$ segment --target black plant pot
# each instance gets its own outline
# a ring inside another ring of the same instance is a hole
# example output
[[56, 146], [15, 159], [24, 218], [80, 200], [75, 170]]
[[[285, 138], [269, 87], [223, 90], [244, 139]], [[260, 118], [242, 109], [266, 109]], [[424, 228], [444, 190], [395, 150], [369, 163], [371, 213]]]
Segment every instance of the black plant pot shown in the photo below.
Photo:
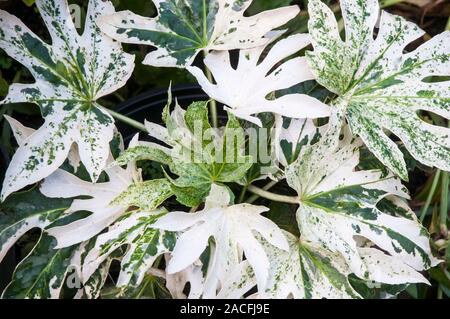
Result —
[[[167, 90], [158, 89], [146, 92], [136, 97], [132, 98], [121, 104], [117, 107], [116, 111], [131, 118], [140, 122], [144, 122], [145, 119], [152, 122], [158, 123], [162, 123], [162, 111], [167, 103], [168, 97]], [[198, 85], [180, 85], [172, 88], [172, 97], [177, 100], [182, 107], [186, 107], [196, 101], [204, 101], [210, 99]], [[118, 129], [122, 134], [125, 142], [129, 141], [137, 132], [135, 128], [123, 123], [117, 122]], [[223, 116], [222, 112], [219, 111], [219, 117]]]

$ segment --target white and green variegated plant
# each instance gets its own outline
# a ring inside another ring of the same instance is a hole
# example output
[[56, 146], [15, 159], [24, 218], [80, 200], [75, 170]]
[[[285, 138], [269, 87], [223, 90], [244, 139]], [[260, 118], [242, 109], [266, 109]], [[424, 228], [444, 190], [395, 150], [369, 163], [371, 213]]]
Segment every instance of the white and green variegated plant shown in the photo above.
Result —
[[[127, 11], [117, 12], [109, 1], [89, 0], [83, 34], [79, 34], [72, 21], [67, 0], [35, 0], [49, 33], [51, 44], [38, 37], [17, 18], [0, 10], [0, 48], [29, 69], [36, 82], [29, 84], [13, 84], [2, 104], [25, 102], [38, 104], [45, 124], [35, 130], [6, 115], [18, 146], [5, 175], [0, 203], [0, 262], [21, 238], [37, 227], [40, 236], [29, 254], [18, 264], [2, 298], [337, 298], [394, 297], [412, 283], [430, 283], [423, 272], [441, 263], [430, 245], [430, 236], [408, 204], [409, 194], [402, 181], [408, 181], [408, 168], [401, 150], [406, 149], [419, 163], [445, 171], [450, 171], [450, 128], [426, 122], [420, 113], [429, 112], [450, 120], [450, 32], [444, 32], [411, 51], [405, 47], [424, 34], [417, 26], [403, 18], [381, 11], [376, 0], [341, 0], [343, 30], [339, 26], [332, 10], [319, 0], [308, 0], [309, 34], [287, 34], [284, 26], [300, 12], [298, 6], [284, 7], [249, 16], [245, 14], [253, 0], [153, 0], [158, 15], [150, 19]], [[134, 69], [134, 57], [123, 50], [120, 42], [154, 46], [143, 62], [151, 66], [184, 68], [196, 78], [211, 100], [195, 101], [184, 109], [170, 94], [160, 122], [149, 117], [143, 124], [103, 107], [98, 100], [124, 86]], [[115, 126], [114, 117], [145, 131], [135, 135], [126, 148]], [[144, 163], [158, 164], [164, 174], [155, 178], [141, 173]], [[269, 178], [273, 179], [263, 188], [253, 185]], [[218, 102], [223, 107], [217, 120]], [[283, 195], [268, 191], [279, 188]], [[264, 163], [264, 151], [271, 152]], [[119, 278], [111, 283], [111, 274]]]

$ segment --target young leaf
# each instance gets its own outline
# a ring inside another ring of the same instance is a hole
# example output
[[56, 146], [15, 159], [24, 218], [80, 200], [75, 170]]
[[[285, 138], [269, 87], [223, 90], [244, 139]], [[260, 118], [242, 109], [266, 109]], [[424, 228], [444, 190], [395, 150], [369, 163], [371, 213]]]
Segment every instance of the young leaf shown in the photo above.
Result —
[[267, 54], [263, 55], [268, 48], [263, 46], [251, 49], [240, 51], [238, 64], [236, 68], [231, 65], [229, 52], [212, 52], [205, 59], [205, 64], [212, 73], [217, 84], [211, 83], [200, 68], [194, 67], [188, 67], [189, 71], [195, 76], [205, 92], [212, 98], [226, 105], [228, 110], [236, 116], [262, 126], [261, 120], [253, 115], [264, 112], [271, 112], [293, 118], [313, 118], [329, 116], [329, 107], [318, 100], [305, 94], [289, 94], [273, 99], [268, 99], [269, 95], [283, 89], [287, 89], [299, 83], [314, 79], [314, 75], [311, 72], [304, 57], [297, 57], [281, 63], [287, 58], [296, 53], [308, 45], [310, 40], [308, 35], [302, 34], [297, 34], [281, 40], [274, 45]]
[[[286, 169], [287, 182], [299, 193], [300, 206], [297, 212], [297, 218], [302, 238], [311, 242], [316, 243], [333, 252], [340, 252], [353, 273], [360, 278], [382, 283], [395, 284], [409, 282], [423, 282], [424, 278], [413, 269], [420, 271], [435, 265], [438, 261], [432, 256], [427, 232], [409, 213], [406, 219], [403, 213], [398, 215], [396, 210], [390, 209], [383, 211], [377, 206], [386, 196], [407, 198], [406, 190], [398, 179], [391, 175], [382, 178], [383, 174], [380, 170], [356, 171], [359, 160], [359, 152], [360, 140], [353, 141], [350, 134], [345, 134], [343, 139], [339, 140], [340, 127], [342, 122], [342, 116], [333, 116], [330, 121], [330, 128], [319, 142], [303, 149], [297, 161]], [[388, 265], [375, 272], [371, 264], [365, 261], [374, 258]], [[362, 247], [373, 246], [378, 248], [361, 251]], [[396, 270], [388, 267], [390, 265], [396, 265]], [[392, 201], [392, 206], [397, 202]]]
[[91, 212], [92, 214], [85, 218], [77, 220], [69, 224], [61, 226], [54, 227], [48, 230], [48, 233], [56, 238], [58, 242], [58, 248], [71, 246], [78, 243], [88, 240], [99, 233], [111, 224], [127, 210], [128, 206], [124, 205], [110, 205], [111, 202], [132, 185], [137, 174], [131, 164], [126, 170], [119, 167], [110, 168], [105, 171], [109, 178], [109, 182], [94, 184], [84, 181], [73, 175], [63, 170], [58, 170], [45, 179], [41, 187], [41, 192], [46, 196], [50, 198], [72, 198], [80, 196], [86, 196], [91, 197], [86, 199], [75, 199], [70, 207], [65, 214], [70, 214], [81, 211]]
[[206, 201], [204, 210], [194, 213], [173, 212], [162, 217], [155, 223], [154, 227], [170, 231], [183, 232], [178, 239], [166, 271], [171, 274], [181, 271], [196, 261], [208, 245], [208, 241], [212, 236], [215, 241], [215, 248], [205, 281], [204, 291], [206, 295], [215, 295], [218, 284], [224, 285], [236, 265], [243, 261], [243, 252], [254, 271], [259, 287], [264, 287], [269, 274], [268, 273], [269, 260], [265, 252], [255, 238], [255, 232], [259, 233], [271, 244], [281, 249], [288, 249], [287, 243], [280, 229], [272, 221], [259, 215], [269, 209], [263, 207], [244, 204], [229, 206], [231, 198], [228, 190], [224, 187], [213, 185], [210, 193]]
[[[310, 21], [309, 26], [314, 51], [307, 53], [307, 59], [319, 83], [340, 96], [334, 106], [346, 108], [346, 116], [352, 131], [359, 136], [380, 161], [404, 180], [409, 179], [403, 155], [398, 147], [388, 136], [386, 130], [391, 132], [401, 140], [411, 155], [423, 164], [445, 170], [450, 170], [450, 129], [429, 124], [423, 121], [417, 114], [422, 111], [428, 111], [450, 119], [450, 108], [449, 81], [444, 78], [450, 74], [450, 31], [445, 32], [433, 38], [410, 53], [403, 53], [406, 46], [424, 34], [416, 25], [402, 18], [382, 11], [378, 32], [374, 40], [374, 30], [379, 14], [378, 0], [351, 1], [347, 0], [341, 1], [341, 5], [346, 33], [344, 42], [340, 37], [336, 20], [328, 7], [318, 0], [311, 0], [309, 4]], [[437, 81], [428, 81], [431, 76], [437, 76]]]
[[[146, 127], [151, 136], [172, 147], [162, 151], [166, 154], [170, 154], [171, 160], [164, 163], [169, 165], [170, 171], [179, 177], [173, 180], [167, 173], [166, 176], [171, 183], [171, 189], [181, 204], [191, 207], [197, 206], [204, 201], [214, 183], [227, 183], [240, 181], [252, 165], [252, 157], [244, 155], [245, 145], [244, 132], [236, 118], [230, 116], [227, 125], [224, 129], [214, 129], [209, 125], [207, 102], [193, 102], [185, 112], [177, 103], [174, 110], [166, 119], [166, 128], [154, 123], [147, 122]], [[153, 154], [157, 151], [154, 147], [153, 150], [148, 149], [145, 153]]]
[[143, 44], [155, 46], [157, 50], [150, 53], [145, 57], [144, 64], [161, 67], [184, 67], [191, 64], [198, 52], [213, 50], [227, 50], [256, 47], [268, 43], [273, 35], [282, 33], [282, 31], [271, 31], [286, 23], [297, 15], [299, 11], [298, 6], [291, 6], [267, 11], [251, 17], [245, 17], [244, 13], [253, 0], [242, 0], [238, 1], [226, 0], [153, 0], [159, 13], [156, 18], [148, 18], [137, 15], [129, 11], [124, 11], [111, 15], [107, 15], [99, 19], [99, 25], [104, 32], [116, 40], [127, 43]]
[[42, 195], [37, 188], [15, 194], [0, 204], [0, 263], [8, 251], [20, 237], [33, 228], [37, 228], [44, 229], [63, 216], [65, 211], [69, 208], [73, 200], [65, 199], [49, 199]]
[[58, 168], [66, 159], [72, 144], [77, 143], [80, 154], [80, 158], [90, 175], [92, 180], [96, 181], [105, 166], [110, 152], [109, 143], [113, 137], [114, 123], [112, 117], [95, 102], [101, 97], [111, 93], [123, 86], [131, 74], [134, 64], [134, 58], [122, 51], [120, 44], [105, 36], [94, 23], [101, 14], [110, 14], [115, 11], [111, 3], [99, 0], [90, 0], [83, 36], [78, 34], [71, 18], [66, 0], [37, 0], [36, 4], [52, 38], [52, 45], [48, 45], [39, 38], [18, 19], [4, 11], [0, 11], [0, 47], [30, 70], [36, 82], [32, 84], [12, 84], [8, 95], [0, 104], [23, 102], [37, 103], [46, 122], [22, 144], [15, 154], [7, 171], [1, 194], [2, 200], [11, 193], [48, 176]]
[[124, 245], [128, 245], [127, 251], [121, 262], [121, 270], [117, 284], [118, 287], [130, 285], [135, 286], [140, 285], [145, 275], [159, 256], [172, 250], [175, 245], [176, 237], [175, 233], [162, 231], [154, 227], [155, 221], [166, 213], [162, 210], [157, 211], [145, 212], [130, 212], [118, 221], [105, 233], [98, 236], [95, 246], [88, 254], [83, 265], [83, 277], [86, 281], [112, 253]]

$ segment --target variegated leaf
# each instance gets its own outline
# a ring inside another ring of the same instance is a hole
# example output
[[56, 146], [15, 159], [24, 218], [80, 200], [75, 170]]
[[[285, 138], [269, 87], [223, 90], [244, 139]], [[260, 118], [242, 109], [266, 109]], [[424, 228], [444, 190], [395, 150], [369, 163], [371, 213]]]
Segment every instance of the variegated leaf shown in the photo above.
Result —
[[285, 168], [287, 166], [296, 160], [302, 148], [308, 145], [312, 145], [318, 141], [326, 129], [326, 126], [317, 126], [312, 119], [296, 119], [281, 117], [282, 116], [276, 118], [275, 131], [275, 143], [274, 147], [277, 159]]
[[253, 115], [264, 112], [271, 112], [293, 118], [308, 118], [327, 117], [329, 113], [329, 107], [318, 100], [306, 94], [289, 94], [276, 98], [269, 98], [270, 93], [274, 95], [276, 91], [287, 89], [299, 83], [314, 79], [314, 75], [311, 72], [304, 57], [298, 57], [285, 61], [289, 57], [298, 52], [310, 43], [309, 35], [304, 34], [297, 34], [277, 42], [266, 55], [262, 55], [267, 51], [268, 47], [261, 46], [251, 49], [241, 50], [237, 67], [231, 65], [229, 52], [221, 51], [210, 53], [205, 59], [205, 64], [212, 73], [217, 84], [212, 83], [199, 67], [188, 67], [189, 71], [195, 76], [205, 92], [212, 98], [226, 105], [228, 110], [236, 116], [262, 126], [261, 120]]
[[289, 233], [284, 232], [289, 244], [289, 251], [285, 251], [275, 248], [262, 239], [260, 240], [270, 260], [270, 276], [266, 288], [258, 293], [258, 297], [263, 298], [269, 298], [284, 299], [288, 298], [303, 299], [348, 299], [361, 298], [351, 285], [347, 277], [351, 272], [345, 261], [339, 253], [333, 253], [319, 246], [304, 241]]
[[66, 212], [66, 214], [72, 214], [76, 212], [83, 211], [91, 212], [91, 215], [73, 222], [66, 225], [54, 227], [48, 230], [48, 233], [56, 238], [58, 242], [58, 248], [71, 246], [78, 243], [88, 240], [96, 235], [110, 225], [117, 219], [127, 210], [128, 206], [124, 205], [109, 205], [112, 201], [125, 191], [133, 184], [138, 174], [132, 164], [126, 169], [117, 166], [110, 168], [105, 171], [109, 178], [108, 182], [94, 184], [84, 181], [73, 175], [63, 170], [58, 170], [44, 180], [41, 186], [41, 192], [46, 196], [50, 198], [72, 198], [82, 196], [86, 196], [89, 198], [79, 199], [75, 199], [72, 204]]
[[0, 47], [8, 54], [28, 68], [37, 82], [30, 84], [12, 84], [8, 95], [0, 104], [23, 102], [37, 103], [45, 120], [41, 127], [26, 139], [16, 152], [7, 171], [1, 194], [2, 200], [11, 193], [48, 176], [58, 168], [67, 157], [72, 145], [77, 144], [81, 161], [95, 182], [105, 166], [110, 152], [109, 143], [113, 137], [114, 123], [112, 117], [95, 101], [101, 97], [113, 92], [125, 84], [134, 67], [134, 58], [122, 51], [120, 44], [105, 36], [94, 22], [102, 14], [111, 14], [115, 10], [109, 1], [90, 0], [83, 34], [79, 35], [72, 21], [66, 0], [37, 0], [36, 4], [49, 31], [52, 41], [52, 45], [47, 44], [38, 37], [17, 18], [4, 11], [0, 11]]
[[[203, 272], [202, 269], [203, 265], [201, 261], [197, 260], [192, 264], [181, 271], [171, 274], [165, 273], [166, 287], [169, 291], [173, 299], [198, 299], [202, 296], [204, 284]], [[170, 261], [171, 257], [168, 253], [165, 259], [167, 265]], [[187, 285], [189, 283], [189, 291], [187, 297], [185, 293]]]
[[87, 281], [83, 281], [82, 267], [83, 267], [86, 257], [90, 250], [92, 250], [95, 244], [96, 239], [95, 237], [87, 241], [79, 244], [77, 249], [74, 253], [72, 260], [75, 265], [77, 265], [75, 277], [79, 284], [77, 293], [75, 294], [74, 299], [98, 299], [109, 275], [110, 267], [113, 260], [120, 257], [122, 252], [119, 250], [104, 261]]
[[176, 234], [171, 232], [167, 232], [154, 228], [154, 223], [166, 213], [163, 209], [158, 211], [144, 212], [139, 212], [133, 211], [124, 216], [110, 227], [109, 231], [98, 236], [95, 246], [87, 255], [83, 266], [83, 279], [88, 280], [91, 276], [106, 259], [115, 251], [125, 245], [129, 246], [121, 262], [121, 270], [117, 284], [118, 287], [129, 285], [134, 286], [138, 286], [142, 281], [145, 275], [150, 269], [157, 258], [163, 254], [172, 251], [176, 241]]
[[[36, 130], [25, 126], [15, 119], [7, 115], [3, 115], [9, 124], [11, 128], [18, 145], [21, 146], [25, 143], [26, 139], [32, 135]], [[77, 145], [73, 144], [70, 150], [67, 158], [69, 163], [73, 168], [75, 172], [76, 172], [80, 164], [80, 159]]]
[[50, 236], [43, 234], [39, 241], [32, 251], [18, 266], [15, 271], [11, 282], [2, 294], [2, 298], [11, 299], [55, 299], [59, 298], [65, 282], [66, 276], [71, 270], [73, 253], [78, 247], [74, 246], [61, 249], [55, 249], [56, 244], [56, 240]]
[[69, 208], [73, 200], [65, 199], [49, 199], [42, 195], [36, 187], [28, 191], [15, 194], [10, 197], [0, 205], [0, 262], [9, 250], [15, 243], [19, 239], [27, 232], [34, 228], [44, 229], [63, 216], [65, 211]]
[[[378, 0], [353, 1], [349, 0], [340, 1], [345, 25], [345, 42], [340, 37], [336, 20], [331, 10], [319, 0], [311, 0], [309, 4], [310, 21], [309, 25], [314, 51], [307, 53], [307, 57], [318, 82], [340, 96], [334, 104], [345, 108], [347, 119], [353, 132], [359, 136], [378, 159], [404, 180], [409, 179], [403, 155], [398, 147], [389, 137], [388, 132], [392, 133], [400, 139], [412, 156], [425, 165], [437, 167], [444, 170], [450, 170], [450, 129], [426, 123], [419, 116], [420, 111], [428, 111], [450, 119], [450, 85], [447, 78], [450, 74], [450, 32], [448, 31], [436, 36], [410, 53], [404, 53], [405, 46], [425, 34], [417, 26], [401, 17], [382, 11], [377, 34], [374, 40], [374, 31], [379, 15]], [[428, 80], [434, 76], [438, 77], [432, 81]]]
[[170, 183], [167, 179], [156, 179], [133, 184], [124, 192], [112, 201], [111, 205], [116, 205], [126, 207], [137, 207], [143, 210], [152, 210], [157, 208], [167, 199], [173, 195]]
[[[400, 198], [408, 198], [405, 187], [391, 174], [384, 177], [380, 170], [357, 171], [360, 141], [352, 141], [351, 135], [345, 133], [343, 139], [339, 141], [340, 127], [343, 119], [340, 115], [331, 117], [330, 128], [319, 142], [303, 149], [297, 161], [287, 168], [286, 172], [288, 184], [299, 193], [300, 206], [297, 212], [297, 217], [302, 239], [318, 244], [331, 251], [341, 253], [352, 272], [359, 277], [366, 280], [374, 280], [381, 283], [395, 284], [409, 282], [417, 282], [421, 276], [412, 270], [408, 272], [404, 269], [421, 271], [437, 264], [437, 260], [432, 256], [427, 231], [410, 215], [403, 212], [405, 205], [397, 204]], [[388, 265], [382, 269], [376, 271], [364, 261], [371, 258], [380, 258], [377, 254], [384, 255], [383, 262]], [[378, 204], [388, 197], [397, 199], [391, 201], [391, 205], [398, 206], [402, 209], [388, 209]], [[367, 256], [368, 249], [361, 252], [361, 248], [372, 247], [371, 254]], [[396, 265], [397, 269], [389, 266]], [[398, 265], [405, 265], [401, 269]]]
[[[348, 277], [352, 272], [345, 260], [340, 253], [332, 252], [319, 245], [311, 243], [285, 232], [290, 245], [289, 252], [279, 250], [262, 241], [268, 254], [271, 264], [270, 276], [266, 290], [260, 293], [258, 297], [273, 298], [284, 298], [323, 299], [362, 298], [352, 285]], [[393, 279], [390, 284], [408, 282], [427, 283], [426, 279], [412, 268], [406, 265], [397, 259], [389, 256], [379, 250], [371, 248], [357, 248], [364, 262], [374, 277], [384, 273], [391, 273]], [[376, 280], [371, 279], [371, 284], [380, 286]]]
[[137, 15], [129, 11], [120, 12], [99, 19], [99, 25], [105, 33], [121, 42], [151, 45], [158, 49], [148, 54], [144, 61], [145, 64], [162, 67], [182, 67], [190, 65], [199, 51], [220, 50], [227, 50], [260, 46], [268, 42], [273, 34], [280, 34], [282, 31], [271, 31], [286, 23], [297, 15], [299, 11], [298, 6], [291, 6], [267, 11], [251, 17], [244, 17], [244, 13], [253, 0], [154, 0], [159, 15], [155, 18], [148, 18]]
[[[166, 176], [171, 183], [171, 188], [180, 203], [190, 207], [194, 207], [202, 203], [209, 192], [213, 183], [227, 183], [240, 181], [252, 165], [252, 157], [244, 155], [245, 147], [244, 132], [236, 118], [231, 115], [225, 128], [217, 129], [213, 128], [209, 125], [207, 102], [194, 102], [185, 111], [176, 103], [174, 110], [166, 118], [166, 127], [146, 121], [146, 126], [150, 135], [172, 148], [158, 149], [152, 147], [140, 154], [145, 157], [145, 153], [152, 154], [170, 154], [171, 160], [164, 163], [169, 165], [170, 171], [179, 177], [175, 179]], [[140, 159], [141, 155], [134, 155], [130, 154], [123, 157], [136, 158]], [[157, 160], [161, 157], [151, 155], [152, 159]]]
[[244, 204], [230, 206], [231, 197], [227, 188], [213, 185], [203, 210], [195, 213], [173, 212], [162, 217], [155, 223], [154, 227], [170, 231], [183, 232], [178, 239], [166, 270], [169, 275], [181, 271], [196, 261], [207, 247], [211, 236], [215, 241], [212, 251], [203, 291], [204, 296], [215, 296], [220, 285], [224, 286], [226, 281], [239, 263], [243, 260], [244, 253], [255, 274], [259, 287], [264, 287], [268, 276], [269, 259], [255, 237], [255, 232], [259, 233], [271, 244], [281, 249], [288, 249], [287, 243], [280, 229], [272, 221], [259, 215], [269, 209], [263, 207]]

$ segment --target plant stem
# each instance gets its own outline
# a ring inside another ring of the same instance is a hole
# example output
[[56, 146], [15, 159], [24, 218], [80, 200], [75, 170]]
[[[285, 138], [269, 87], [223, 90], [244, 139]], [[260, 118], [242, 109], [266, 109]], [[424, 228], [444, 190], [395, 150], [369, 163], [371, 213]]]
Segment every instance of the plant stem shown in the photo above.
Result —
[[437, 293], [437, 299], [442, 299], [443, 297], [443, 292], [441, 287], [439, 285]]
[[420, 212], [420, 216], [419, 218], [421, 223], [423, 223], [424, 219], [425, 219], [426, 213], [429, 207], [434, 196], [439, 179], [441, 172], [440, 170], [437, 170], [433, 179], [432, 184], [425, 203]]
[[381, 8], [385, 8], [391, 6], [396, 5], [396, 4], [404, 2], [404, 0], [383, 0], [385, 1], [380, 1], [380, 6]]
[[103, 107], [99, 105], [97, 105], [97, 107], [105, 111], [110, 114], [110, 115], [116, 119], [133, 127], [142, 131], [147, 132], [147, 130], [144, 124], [141, 123], [126, 116], [114, 111]]
[[[218, 123], [217, 106], [217, 102], [213, 99], [212, 98], [209, 102], [210, 107], [210, 111], [212, 122], [213, 127], [216, 128], [218, 127]], [[213, 77], [211, 72], [205, 64], [205, 72], [208, 80], [212, 83], [213, 83]], [[207, 54], [206, 51], [203, 51], [204, 58]]]
[[293, 204], [298, 204], [300, 200], [296, 197], [281, 195], [272, 193], [258, 187], [249, 184], [248, 189], [249, 191], [260, 196], [261, 197], [271, 200], [279, 202], [281, 202]]
[[248, 185], [247, 185], [243, 187], [240, 194], [238, 201], [238, 203], [242, 203], [243, 201], [248, 188]]
[[447, 220], [448, 208], [448, 204], [449, 182], [449, 176], [447, 172], [443, 172], [443, 174], [441, 182], [442, 183], [441, 190], [440, 214], [440, 231], [442, 235], [446, 238], [448, 237]]
[[[270, 182], [262, 188], [263, 190], [267, 191], [269, 190], [279, 182], [276, 181], [272, 181]], [[249, 198], [246, 202], [250, 204], [254, 203], [260, 196], [255, 194], [250, 197]]]

